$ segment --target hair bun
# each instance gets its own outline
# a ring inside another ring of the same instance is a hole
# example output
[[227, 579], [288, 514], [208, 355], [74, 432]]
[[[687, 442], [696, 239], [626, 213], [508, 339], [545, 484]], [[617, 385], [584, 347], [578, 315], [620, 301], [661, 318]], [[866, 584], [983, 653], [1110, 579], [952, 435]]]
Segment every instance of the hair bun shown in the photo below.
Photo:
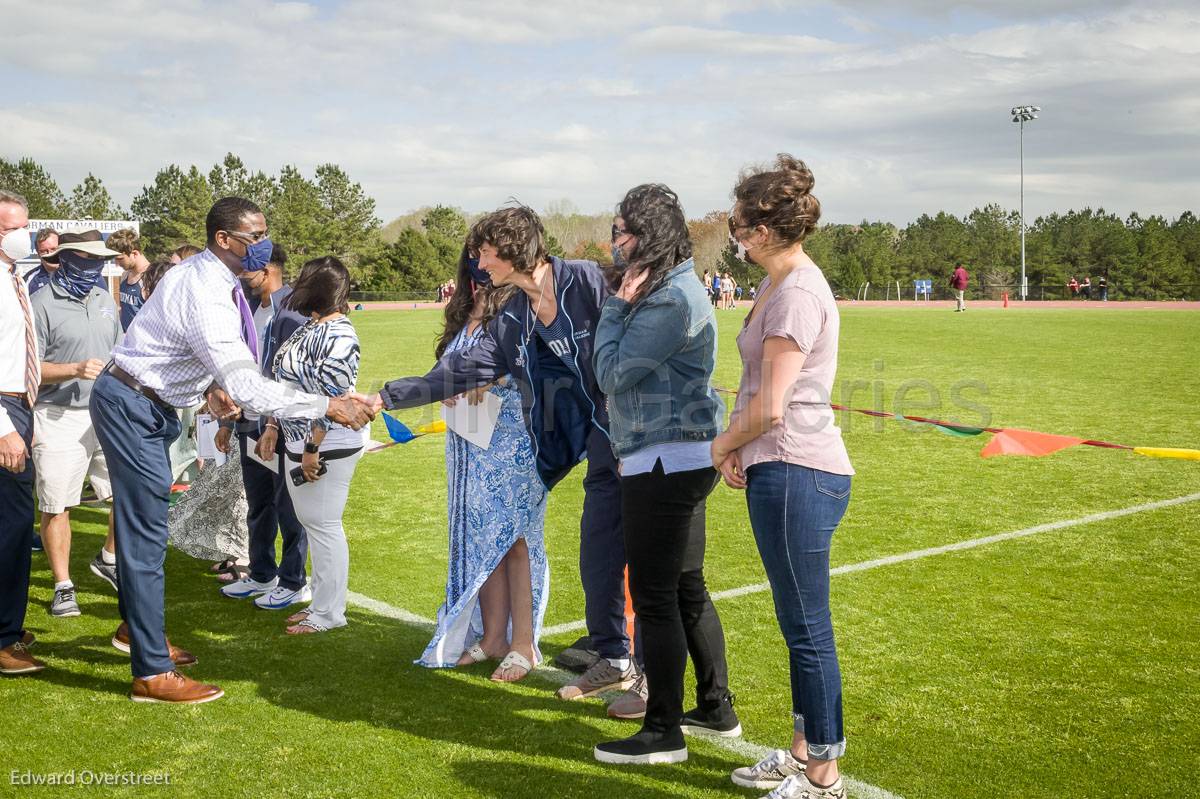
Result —
[[813, 174], [804, 161], [785, 153], [779, 153], [776, 160], [776, 169], [786, 177], [785, 182], [789, 190], [799, 195], [809, 194], [813, 188], [815, 181]]
[[815, 183], [813, 174], [805, 162], [786, 153], [779, 153], [770, 168], [757, 167], [743, 172], [734, 191], [738, 206], [741, 225], [750, 227], [762, 225], [773, 231], [782, 246], [790, 246], [801, 241], [815, 229], [820, 219], [821, 210], [819, 201], [811, 192]]

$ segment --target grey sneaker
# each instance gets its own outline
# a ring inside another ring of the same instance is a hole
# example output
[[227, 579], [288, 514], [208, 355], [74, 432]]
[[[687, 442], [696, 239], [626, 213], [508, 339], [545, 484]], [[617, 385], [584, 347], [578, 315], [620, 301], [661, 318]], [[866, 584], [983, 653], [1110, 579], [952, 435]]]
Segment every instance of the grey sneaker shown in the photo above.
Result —
[[771, 789], [779, 787], [789, 777], [803, 774], [806, 766], [794, 758], [789, 751], [780, 749], [772, 752], [752, 766], [735, 769], [731, 776], [733, 782], [739, 786], [758, 789]]
[[82, 615], [76, 599], [75, 588], [70, 587], [56, 590], [50, 608], [51, 615], [58, 617], [72, 617]]
[[788, 777], [776, 788], [766, 795], [763, 799], [846, 799], [847, 793], [840, 776], [829, 788], [818, 788], [811, 783], [805, 774], [796, 774]]
[[560, 699], [577, 700], [593, 696], [606, 691], [627, 689], [632, 685], [637, 675], [635, 668], [632, 663], [623, 671], [615, 667], [605, 658], [600, 658], [582, 675], [558, 690], [556, 694]]
[[608, 717], [622, 719], [640, 719], [645, 717], [648, 694], [648, 689], [644, 672], [639, 672], [631, 687], [623, 694], [615, 699], [608, 705], [607, 712]]
[[115, 563], [110, 565], [104, 562], [102, 554], [98, 553], [90, 564], [90, 569], [92, 573], [104, 580], [112, 587], [114, 591], [119, 591], [117, 580], [117, 567]]

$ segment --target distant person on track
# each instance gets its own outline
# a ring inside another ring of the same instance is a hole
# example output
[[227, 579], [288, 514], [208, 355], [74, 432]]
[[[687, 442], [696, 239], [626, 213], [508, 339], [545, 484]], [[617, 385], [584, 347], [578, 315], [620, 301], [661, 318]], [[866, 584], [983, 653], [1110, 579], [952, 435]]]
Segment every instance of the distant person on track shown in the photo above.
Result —
[[957, 263], [951, 279], [951, 286], [955, 293], [956, 305], [955, 312], [963, 312], [966, 310], [964, 297], [969, 281], [969, 274], [964, 265], [961, 262]]

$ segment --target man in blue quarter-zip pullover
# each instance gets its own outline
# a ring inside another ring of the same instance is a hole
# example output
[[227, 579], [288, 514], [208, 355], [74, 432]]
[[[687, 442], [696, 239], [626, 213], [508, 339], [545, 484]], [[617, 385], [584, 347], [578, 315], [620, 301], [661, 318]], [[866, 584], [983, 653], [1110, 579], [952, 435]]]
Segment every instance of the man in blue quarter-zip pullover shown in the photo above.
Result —
[[617, 465], [609, 442], [606, 400], [598, 387], [592, 365], [593, 338], [600, 311], [609, 292], [599, 265], [590, 261], [567, 261], [547, 255], [543, 226], [532, 209], [520, 206], [500, 209], [481, 218], [472, 228], [468, 245], [494, 286], [511, 285], [521, 288], [488, 325], [478, 344], [446, 355], [424, 376], [398, 379], [383, 386], [375, 408], [409, 408], [440, 401], [508, 375], [521, 390], [525, 419], [542, 481], [551, 489], [586, 455], [588, 462], [581, 526], [580, 572], [585, 595], [585, 615], [592, 646], [601, 656], [580, 678], [559, 690], [561, 699], [579, 699], [605, 691], [629, 689], [636, 677], [624, 624], [624, 550]]

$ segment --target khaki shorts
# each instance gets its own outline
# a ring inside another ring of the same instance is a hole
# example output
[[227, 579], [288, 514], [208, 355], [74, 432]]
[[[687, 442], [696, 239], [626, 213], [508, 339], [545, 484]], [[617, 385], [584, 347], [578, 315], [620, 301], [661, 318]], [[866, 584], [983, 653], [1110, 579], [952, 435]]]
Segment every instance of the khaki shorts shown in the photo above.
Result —
[[35, 407], [32, 454], [39, 511], [44, 513], [57, 514], [80, 504], [84, 479], [88, 478], [98, 497], [103, 500], [111, 499], [112, 492], [106, 463], [95, 433], [88, 408], [72, 408], [57, 406]]

